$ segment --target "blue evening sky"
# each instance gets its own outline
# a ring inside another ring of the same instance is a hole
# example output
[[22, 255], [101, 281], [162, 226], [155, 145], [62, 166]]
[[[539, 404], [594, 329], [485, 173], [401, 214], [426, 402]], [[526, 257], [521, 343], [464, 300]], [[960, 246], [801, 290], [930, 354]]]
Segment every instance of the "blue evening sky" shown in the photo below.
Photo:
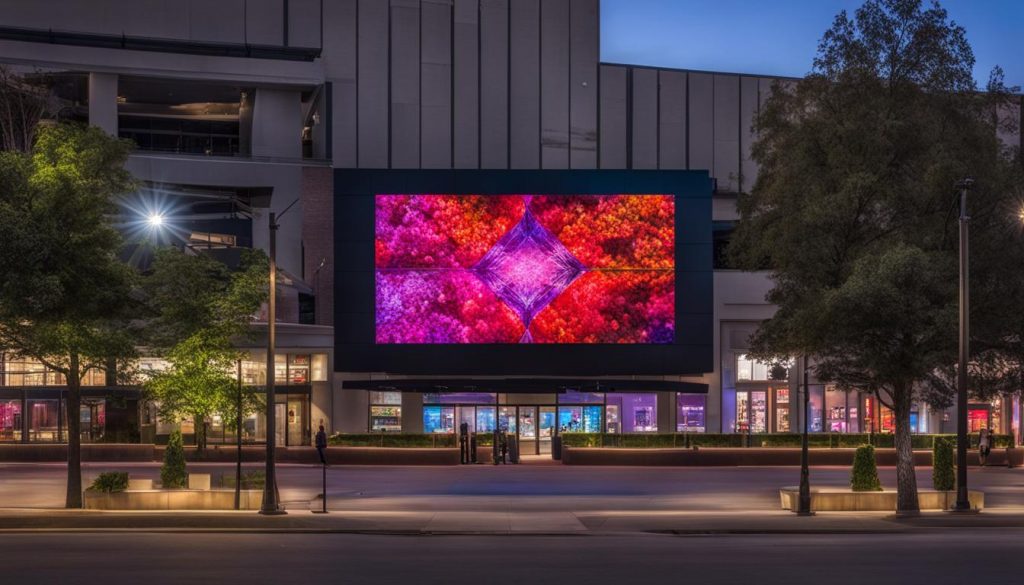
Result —
[[[609, 62], [677, 68], [799, 77], [810, 71], [818, 42], [840, 10], [845, 9], [851, 13], [862, 4], [862, 0], [601, 0], [601, 60]], [[1000, 65], [1005, 71], [1007, 85], [1024, 85], [1024, 61], [1019, 38], [1024, 31], [1024, 0], [944, 0], [939, 3], [948, 11], [950, 18], [965, 28], [976, 58], [975, 77], [980, 87], [984, 85], [993, 66]]]

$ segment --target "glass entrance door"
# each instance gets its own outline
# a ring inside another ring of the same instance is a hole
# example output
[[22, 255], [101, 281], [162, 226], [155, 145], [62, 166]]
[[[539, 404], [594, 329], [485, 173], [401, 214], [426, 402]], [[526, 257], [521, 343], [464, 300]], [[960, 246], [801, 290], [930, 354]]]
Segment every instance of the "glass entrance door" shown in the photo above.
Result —
[[538, 454], [551, 454], [551, 442], [556, 426], [556, 407], [552, 406], [543, 407], [539, 407], [538, 450]]
[[518, 429], [519, 443], [519, 450], [521, 455], [535, 454], [538, 453], [537, 440], [537, 407], [529, 406], [518, 406], [519, 425]]

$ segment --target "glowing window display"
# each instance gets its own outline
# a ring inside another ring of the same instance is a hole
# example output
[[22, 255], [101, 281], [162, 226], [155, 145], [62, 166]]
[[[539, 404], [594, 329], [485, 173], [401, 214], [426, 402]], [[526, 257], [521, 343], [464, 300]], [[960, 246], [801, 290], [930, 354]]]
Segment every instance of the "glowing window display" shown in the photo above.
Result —
[[538, 343], [587, 344], [668, 344], [675, 340], [675, 201], [672, 195], [377, 195], [375, 221], [376, 343], [387, 344]]
[[677, 393], [677, 432], [696, 432], [701, 433], [706, 431], [705, 414], [705, 406], [706, 398], [705, 395]]

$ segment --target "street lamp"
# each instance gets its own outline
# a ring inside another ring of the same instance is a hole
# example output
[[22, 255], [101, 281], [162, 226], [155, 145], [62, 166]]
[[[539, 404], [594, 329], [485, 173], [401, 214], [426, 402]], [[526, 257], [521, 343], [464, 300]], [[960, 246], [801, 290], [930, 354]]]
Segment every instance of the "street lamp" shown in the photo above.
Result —
[[955, 184], [960, 191], [959, 241], [959, 350], [957, 392], [957, 492], [953, 512], [970, 512], [971, 508], [968, 495], [967, 478], [967, 402], [969, 345], [969, 271], [967, 198], [969, 189], [975, 184], [973, 178], [967, 177]]
[[159, 213], [151, 213], [147, 218], [147, 222], [149, 226], [153, 228], [157, 228], [161, 227], [164, 223], [164, 216]]
[[803, 383], [804, 387], [803, 400], [803, 424], [801, 444], [801, 470], [797, 513], [801, 516], [815, 515], [811, 508], [811, 499], [809, 481], [809, 454], [808, 450], [809, 444], [808, 438], [809, 416], [809, 362], [806, 354], [803, 358]]
[[275, 463], [276, 441], [275, 378], [276, 314], [276, 232], [280, 225], [276, 222], [287, 213], [298, 201], [297, 198], [278, 215], [273, 212], [269, 212], [269, 280], [267, 352], [266, 409], [267, 433], [265, 479], [263, 498], [259, 513], [265, 515], [278, 515], [287, 513], [279, 506], [277, 491]]

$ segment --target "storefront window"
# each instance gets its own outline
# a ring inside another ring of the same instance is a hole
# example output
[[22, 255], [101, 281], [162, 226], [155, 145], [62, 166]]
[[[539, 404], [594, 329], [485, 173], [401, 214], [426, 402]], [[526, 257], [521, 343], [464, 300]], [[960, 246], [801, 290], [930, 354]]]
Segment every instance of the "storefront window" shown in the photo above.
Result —
[[558, 415], [559, 433], [566, 433], [579, 432], [594, 433], [601, 432], [601, 406], [560, 406], [558, 409]]
[[830, 432], [834, 432], [843, 433], [848, 432], [848, 393], [838, 390], [833, 386], [827, 385], [825, 394], [827, 419], [826, 424], [826, 429]]
[[614, 433], [657, 432], [657, 395], [653, 393], [608, 393], [606, 401], [609, 412], [614, 409], [619, 411], [617, 427], [613, 427], [612, 417], [609, 413], [607, 432]]
[[809, 389], [809, 421], [810, 425], [809, 432], [824, 432], [823, 421], [824, 397], [825, 390], [824, 386], [811, 386]]
[[981, 429], [989, 427], [989, 407], [987, 405], [979, 407], [969, 407], [968, 412], [968, 420], [969, 432], [973, 433], [980, 432]]
[[328, 381], [328, 365], [327, 354], [320, 353], [318, 354], [312, 354], [311, 361], [311, 368], [310, 373], [312, 382], [324, 382]]
[[396, 405], [400, 406], [402, 403], [402, 392], [369, 391], [369, 402], [373, 405]]
[[0, 442], [13, 442], [20, 441], [22, 436], [22, 428], [21, 405], [20, 400], [0, 400]]
[[748, 432], [755, 433], [767, 433], [767, 390], [742, 390], [736, 393], [737, 407], [736, 432], [744, 433]]
[[516, 407], [500, 407], [498, 410], [498, 418], [497, 423], [500, 430], [509, 434], [516, 434], [517, 430]]
[[28, 400], [29, 424], [29, 440], [33, 442], [53, 442], [61, 440], [59, 420], [59, 400]]
[[297, 385], [309, 384], [309, 376], [310, 358], [309, 354], [288, 354], [288, 379], [290, 384]]
[[774, 388], [775, 412], [775, 418], [776, 432], [785, 433], [791, 431], [790, 418], [790, 394], [788, 388]]
[[706, 410], [705, 407], [706, 399], [705, 395], [677, 393], [677, 432], [696, 432], [700, 433], [706, 431], [705, 414]]
[[496, 411], [495, 407], [476, 407], [476, 431], [482, 433], [494, 431], [496, 419]]
[[1002, 429], [1002, 399], [999, 397], [995, 397], [991, 402], [991, 415], [990, 428], [996, 433], [1000, 433]]
[[581, 392], [573, 390], [569, 390], [564, 393], [559, 395], [557, 400], [559, 404], [602, 404], [604, 401], [604, 394], [592, 392]]
[[761, 362], [748, 357], [745, 353], [736, 355], [736, 381], [755, 381], [784, 380], [788, 378], [789, 364], [778, 364], [774, 365], [766, 362]]
[[450, 406], [425, 406], [423, 410], [424, 433], [455, 433], [455, 424], [454, 407]]
[[496, 395], [492, 393], [457, 392], [451, 393], [430, 393], [424, 394], [424, 404], [496, 404]]
[[370, 430], [373, 432], [400, 432], [402, 428], [401, 425], [401, 406], [370, 406]]
[[287, 368], [287, 355], [285, 354], [276, 353], [274, 356], [275, 360], [275, 384], [286, 385], [288, 384]]

